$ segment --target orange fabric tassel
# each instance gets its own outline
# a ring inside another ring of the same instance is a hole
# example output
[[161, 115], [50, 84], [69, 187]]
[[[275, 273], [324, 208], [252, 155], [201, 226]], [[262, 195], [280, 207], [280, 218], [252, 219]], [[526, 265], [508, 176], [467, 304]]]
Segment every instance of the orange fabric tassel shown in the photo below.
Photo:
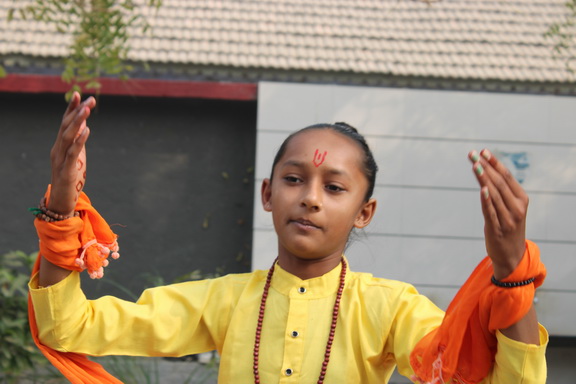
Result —
[[540, 261], [538, 246], [527, 239], [525, 252], [521, 261], [514, 271], [502, 281], [507, 282], [523, 281], [535, 277], [533, 284], [512, 288], [500, 288], [491, 283], [493, 268], [490, 258], [486, 257], [477, 267], [459, 291], [449, 306], [441, 326], [424, 337], [412, 351], [410, 361], [415, 374], [415, 379], [423, 383], [455, 383], [475, 384], [481, 382], [489, 373], [492, 368], [497, 347], [495, 330], [508, 328], [524, 317], [532, 306], [536, 288], [542, 284], [546, 275], [545, 265]]
[[[87, 196], [81, 191], [75, 210], [79, 212], [81, 216], [51, 223], [36, 218], [35, 223], [40, 240], [40, 251], [32, 272], [32, 276], [39, 271], [41, 255], [54, 264], [66, 269], [77, 271], [87, 270], [92, 278], [100, 278], [103, 274], [103, 269], [108, 263], [108, 256], [118, 257], [118, 250], [117, 237], [112, 231], [106, 222], [92, 206]], [[73, 384], [93, 384], [104, 383], [121, 384], [122, 382], [111, 375], [99, 364], [90, 360], [84, 355], [70, 352], [65, 353], [54, 350], [42, 344], [38, 337], [38, 329], [31, 297], [28, 297], [28, 314], [31, 332], [36, 345], [48, 360]], [[50, 192], [50, 185], [45, 195], [48, 199]]]

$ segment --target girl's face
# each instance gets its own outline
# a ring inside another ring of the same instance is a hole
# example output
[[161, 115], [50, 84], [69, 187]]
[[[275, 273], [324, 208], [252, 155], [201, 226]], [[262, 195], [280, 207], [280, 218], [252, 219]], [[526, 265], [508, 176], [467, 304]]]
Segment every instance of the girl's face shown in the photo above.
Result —
[[343, 252], [350, 232], [353, 227], [363, 228], [368, 225], [374, 213], [376, 200], [364, 201], [368, 185], [368, 181], [362, 170], [362, 150], [350, 138], [329, 129], [313, 129], [296, 135], [290, 141], [283, 156], [279, 160], [273, 171], [273, 181], [265, 179], [262, 188], [262, 201], [266, 211], [272, 212], [275, 229], [278, 236], [280, 258], [289, 256], [301, 259], [314, 260], [332, 257], [339, 259]]

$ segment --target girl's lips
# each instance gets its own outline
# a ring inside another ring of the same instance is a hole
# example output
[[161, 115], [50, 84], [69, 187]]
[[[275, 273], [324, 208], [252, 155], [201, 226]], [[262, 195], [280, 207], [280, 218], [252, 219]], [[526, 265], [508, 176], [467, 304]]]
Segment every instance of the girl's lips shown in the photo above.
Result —
[[295, 224], [300, 228], [309, 230], [312, 229], [319, 229], [321, 228], [309, 220], [303, 219], [297, 219], [295, 220], [291, 220], [290, 222]]

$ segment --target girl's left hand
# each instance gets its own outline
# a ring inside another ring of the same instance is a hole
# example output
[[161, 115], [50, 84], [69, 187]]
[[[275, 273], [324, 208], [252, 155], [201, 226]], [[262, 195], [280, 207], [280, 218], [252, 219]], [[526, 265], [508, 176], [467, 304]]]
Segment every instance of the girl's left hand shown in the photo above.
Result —
[[485, 222], [484, 226], [486, 250], [493, 263], [495, 279], [500, 280], [511, 274], [522, 258], [525, 251], [525, 237], [526, 219], [529, 200], [524, 190], [505, 166], [493, 155], [486, 148], [479, 153], [473, 150], [468, 155], [473, 164], [473, 169], [481, 188], [481, 204]]

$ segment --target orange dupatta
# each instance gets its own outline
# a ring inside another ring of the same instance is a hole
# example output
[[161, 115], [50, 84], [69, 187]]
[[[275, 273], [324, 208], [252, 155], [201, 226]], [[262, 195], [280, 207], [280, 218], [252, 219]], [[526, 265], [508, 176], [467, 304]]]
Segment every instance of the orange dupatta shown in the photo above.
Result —
[[[36, 218], [35, 223], [40, 241], [40, 249], [38, 258], [33, 268], [32, 275], [36, 274], [39, 270], [40, 260], [42, 256], [52, 263], [66, 269], [80, 271], [86, 268], [92, 278], [100, 278], [103, 274], [103, 267], [108, 265], [108, 256], [118, 257], [118, 250], [117, 237], [112, 231], [106, 222], [92, 206], [87, 196], [81, 191], [75, 210], [79, 212], [81, 216], [51, 223]], [[38, 329], [33, 304], [29, 294], [28, 301], [28, 314], [31, 332], [35, 343], [47, 359], [73, 384], [93, 384], [104, 383], [121, 384], [122, 382], [111, 375], [99, 364], [88, 359], [85, 355], [69, 352], [60, 352], [43, 345], [38, 338]], [[49, 199], [50, 191], [50, 185], [45, 196]]]
[[536, 288], [542, 284], [546, 275], [545, 265], [540, 261], [538, 246], [526, 239], [526, 249], [521, 261], [514, 271], [502, 281], [507, 282], [522, 281], [535, 277], [533, 284], [512, 288], [501, 288], [491, 283], [493, 268], [490, 258], [486, 257], [476, 268], [457, 294], [447, 309], [444, 319], [440, 327], [431, 332], [422, 339], [411, 353], [410, 361], [417, 380], [424, 383], [455, 383], [475, 384], [480, 382], [488, 375], [493, 364], [497, 346], [495, 330], [508, 328], [524, 317], [531, 308]]

